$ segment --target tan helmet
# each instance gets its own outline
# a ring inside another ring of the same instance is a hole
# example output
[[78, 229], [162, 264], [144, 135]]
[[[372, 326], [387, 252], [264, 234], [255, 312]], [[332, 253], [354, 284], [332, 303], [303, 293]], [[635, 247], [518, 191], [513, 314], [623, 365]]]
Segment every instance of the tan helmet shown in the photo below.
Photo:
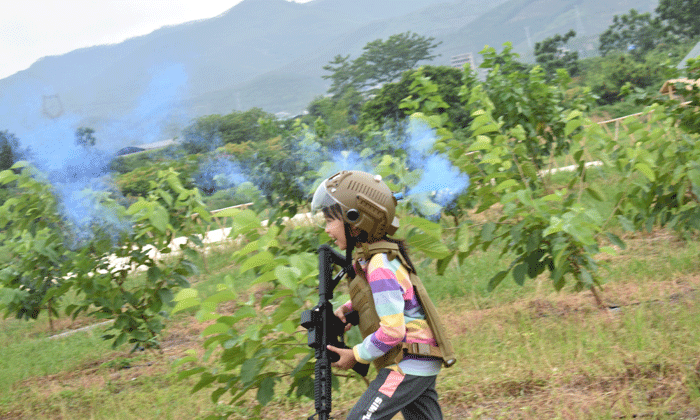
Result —
[[399, 227], [399, 221], [395, 214], [397, 200], [379, 175], [374, 176], [368, 173], [360, 171], [342, 171], [321, 182], [312, 199], [312, 213], [339, 204], [344, 222], [362, 231], [367, 232], [369, 242], [381, 239], [386, 235], [393, 235]]

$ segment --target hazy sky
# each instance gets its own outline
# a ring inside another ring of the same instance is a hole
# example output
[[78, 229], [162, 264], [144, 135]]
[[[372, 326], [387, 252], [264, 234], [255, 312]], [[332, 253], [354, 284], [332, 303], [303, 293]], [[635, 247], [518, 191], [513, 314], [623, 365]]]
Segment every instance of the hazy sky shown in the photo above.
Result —
[[[63, 54], [76, 49], [97, 45], [117, 43], [134, 36], [144, 35], [164, 26], [213, 17], [223, 13], [243, 0], [0, 0], [0, 79], [27, 68], [41, 57]], [[311, 0], [287, 0], [303, 3]]]

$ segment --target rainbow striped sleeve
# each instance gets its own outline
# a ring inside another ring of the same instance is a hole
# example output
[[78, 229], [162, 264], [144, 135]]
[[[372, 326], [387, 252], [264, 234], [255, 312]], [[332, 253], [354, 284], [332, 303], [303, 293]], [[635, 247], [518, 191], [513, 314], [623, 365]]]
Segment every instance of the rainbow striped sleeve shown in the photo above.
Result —
[[360, 362], [368, 363], [383, 355], [395, 346], [405, 340], [406, 334], [406, 325], [404, 317], [405, 302], [404, 297], [405, 290], [400, 283], [396, 273], [398, 260], [389, 262], [385, 254], [377, 254], [370, 261], [366, 268], [367, 279], [373, 294], [376, 309], [380, 319], [380, 326], [378, 330], [365, 338], [363, 342], [354, 347], [355, 358]]

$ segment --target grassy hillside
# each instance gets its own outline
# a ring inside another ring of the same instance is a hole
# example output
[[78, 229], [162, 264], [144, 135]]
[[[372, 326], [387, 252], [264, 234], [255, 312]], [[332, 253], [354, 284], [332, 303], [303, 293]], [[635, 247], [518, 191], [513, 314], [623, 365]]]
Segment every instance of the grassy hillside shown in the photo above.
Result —
[[[616, 419], [623, 418], [688, 419], [700, 416], [700, 359], [697, 349], [700, 332], [695, 326], [700, 322], [700, 267], [696, 264], [700, 246], [696, 236], [682, 241], [675, 233], [658, 229], [648, 233], [618, 233], [628, 244], [616, 254], [597, 257], [603, 268], [602, 308], [597, 306], [590, 292], [577, 293], [567, 287], [557, 294], [545, 275], [520, 286], [508, 280], [489, 293], [488, 280], [510, 262], [495, 249], [471, 255], [461, 268], [453, 265], [441, 277], [427, 261], [416, 258], [422, 278], [442, 312], [458, 353], [458, 365], [439, 374], [438, 386], [445, 419]], [[211, 403], [208, 390], [190, 394], [194, 380], [178, 380], [174, 362], [188, 354], [203, 354], [201, 333], [208, 324], [197, 322], [191, 314], [181, 313], [169, 320], [161, 351], [128, 353], [128, 347], [113, 351], [99, 338], [103, 326], [54, 338], [49, 337], [98, 322], [91, 318], [61, 319], [50, 324], [45, 318], [29, 322], [7, 319], [0, 322], [0, 419], [190, 419], [221, 411], [223, 407]], [[239, 247], [230, 241], [201, 254], [198, 264], [201, 273], [189, 279], [203, 296], [215, 293], [218, 285], [231, 270], [231, 253]], [[306, 418], [313, 410], [312, 400], [285, 395], [282, 386], [262, 413], [263, 418]], [[346, 379], [340, 374], [340, 388], [334, 391], [334, 416], [342, 419], [364, 388], [363, 382]], [[613, 193], [619, 182], [603, 169], [591, 169], [591, 181], [598, 189]], [[262, 288], [250, 276], [234, 279], [241, 304]], [[250, 418], [251, 405], [244, 402], [231, 419]], [[228, 315], [236, 309], [237, 300], [220, 305], [217, 312]], [[605, 216], [612, 209], [598, 209]], [[452, 235], [446, 224], [446, 239]]]

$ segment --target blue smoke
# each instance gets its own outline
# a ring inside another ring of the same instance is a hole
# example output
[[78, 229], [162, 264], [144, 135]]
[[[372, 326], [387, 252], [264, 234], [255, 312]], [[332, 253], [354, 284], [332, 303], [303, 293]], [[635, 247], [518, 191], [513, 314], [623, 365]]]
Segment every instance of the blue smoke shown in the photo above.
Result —
[[333, 150], [328, 153], [325, 164], [318, 170], [319, 178], [324, 179], [341, 170], [358, 170], [373, 173], [375, 169], [376, 158], [388, 153], [406, 153], [408, 169], [416, 174], [418, 181], [401, 194], [408, 204], [424, 216], [433, 219], [439, 219], [442, 210], [454, 204], [459, 195], [469, 187], [469, 176], [460, 172], [447, 158], [437, 153], [434, 149], [436, 138], [435, 130], [419, 118], [411, 117], [406, 121], [402, 139], [398, 137], [395, 132], [386, 133], [385, 137], [372, 139], [370, 148], [377, 149], [366, 151], [361, 155], [354, 151], [343, 151]]
[[239, 163], [232, 161], [225, 157], [216, 157], [200, 163], [199, 170], [195, 176], [195, 183], [200, 190], [207, 194], [212, 194], [217, 191], [224, 190], [236, 187], [245, 182], [249, 181], [244, 169]]
[[42, 172], [44, 180], [52, 185], [63, 219], [67, 222], [68, 230], [64, 232], [69, 247], [74, 248], [82, 246], [92, 240], [97, 234], [115, 239], [120, 233], [129, 229], [128, 225], [121, 219], [113, 209], [102, 208], [101, 202], [111, 191], [111, 180], [108, 174], [112, 155], [92, 147], [81, 147], [75, 144], [75, 128], [79, 119], [73, 115], [68, 115], [57, 119], [45, 121], [42, 126], [23, 137], [31, 146], [31, 153], [28, 160]]
[[439, 219], [441, 210], [454, 204], [459, 195], [469, 187], [469, 176], [461, 172], [446, 158], [433, 150], [436, 139], [435, 131], [423, 121], [415, 117], [410, 117], [408, 125], [406, 147], [408, 155], [408, 164], [410, 169], [419, 171], [420, 175], [419, 182], [410, 188], [405, 194], [413, 206], [425, 216], [434, 219]]
[[[65, 232], [69, 247], [79, 247], [94, 239], [96, 235], [106, 235], [114, 240], [122, 233], [131, 229], [126, 221], [122, 220], [115, 210], [101, 205], [107, 197], [117, 192], [113, 186], [109, 167], [115, 151], [127, 144], [142, 144], [162, 140], [164, 132], [186, 119], [184, 115], [176, 115], [171, 111], [175, 103], [180, 101], [187, 86], [187, 76], [181, 64], [167, 63], [150, 69], [152, 77], [150, 84], [146, 87], [131, 112], [104, 125], [92, 126], [81, 117], [65, 110], [60, 102], [54, 104], [47, 102], [45, 93], [53, 90], [47, 86], [42, 87], [40, 82], [28, 79], [26, 83], [21, 85], [21, 98], [35, 98], [18, 103], [8, 96], [7, 92], [0, 94], [0, 110], [7, 110], [0, 123], [17, 136], [22, 144], [27, 146], [31, 152], [28, 160], [43, 173], [44, 179], [52, 185], [64, 219], [71, 228]], [[87, 148], [76, 145], [75, 131], [82, 126], [90, 126], [95, 129], [96, 146]], [[57, 94], [47, 96], [60, 101]]]
[[360, 156], [360, 154], [354, 151], [343, 150], [341, 151], [330, 151], [325, 165], [320, 168], [319, 173], [320, 177], [324, 179], [329, 177], [338, 172], [345, 170], [357, 170], [371, 173], [373, 171], [373, 167], [368, 159]]
[[469, 179], [468, 175], [462, 173], [443, 157], [438, 155], [433, 155], [425, 159], [423, 163], [421, 176], [419, 183], [408, 190], [406, 196], [427, 192], [431, 193], [431, 200], [442, 207], [446, 206], [456, 199], [456, 197], [468, 187], [469, 183]]

